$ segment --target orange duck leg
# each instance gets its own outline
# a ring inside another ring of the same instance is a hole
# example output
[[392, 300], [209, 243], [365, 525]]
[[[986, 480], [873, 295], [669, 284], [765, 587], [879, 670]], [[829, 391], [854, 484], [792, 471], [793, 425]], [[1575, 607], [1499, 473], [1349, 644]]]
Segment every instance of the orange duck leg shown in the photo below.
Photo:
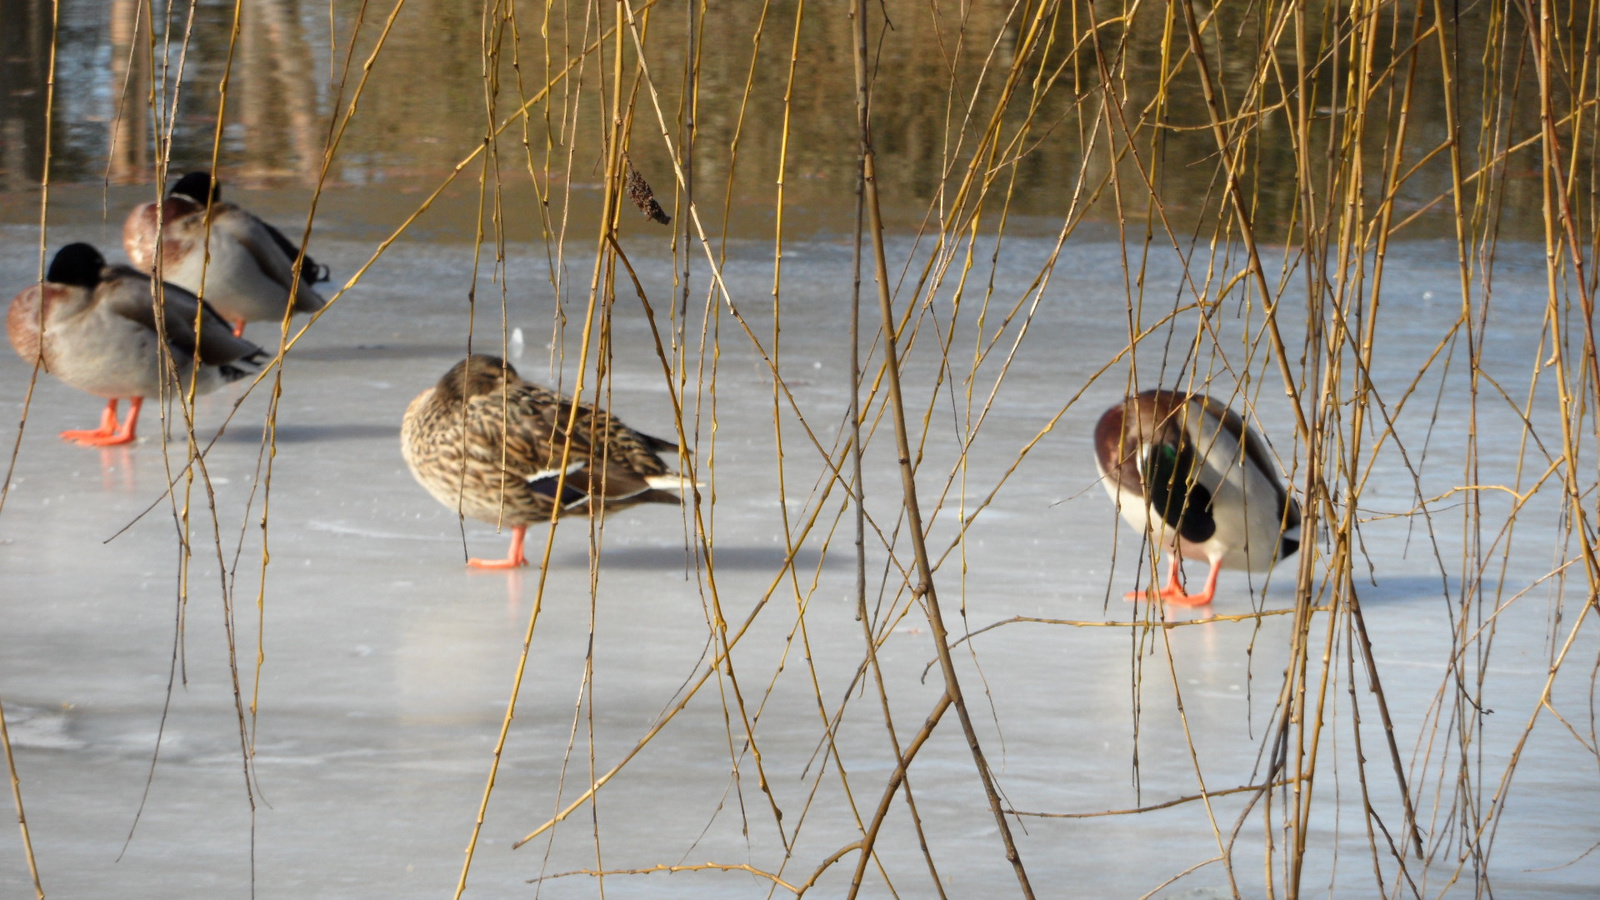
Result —
[[110, 399], [103, 413], [100, 427], [90, 430], [68, 430], [60, 433], [60, 439], [86, 446], [112, 446], [130, 443], [136, 440], [136, 426], [142, 404], [142, 397], [129, 398], [129, 409], [126, 419], [118, 429], [117, 422], [118, 399]]
[[495, 570], [500, 569], [513, 569], [528, 566], [528, 561], [523, 552], [523, 547], [526, 530], [526, 526], [515, 526], [512, 531], [511, 541], [507, 556], [503, 559], [491, 560], [472, 558], [468, 559], [468, 566], [474, 568]]
[[1157, 591], [1153, 588], [1142, 591], [1129, 592], [1124, 596], [1127, 601], [1136, 601], [1142, 599], [1158, 599], [1166, 605], [1189, 607], [1205, 607], [1210, 605], [1213, 599], [1220, 568], [1220, 560], [1211, 564], [1204, 588], [1199, 594], [1187, 594], [1179, 582], [1180, 558], [1175, 552], [1172, 556], [1167, 584]]

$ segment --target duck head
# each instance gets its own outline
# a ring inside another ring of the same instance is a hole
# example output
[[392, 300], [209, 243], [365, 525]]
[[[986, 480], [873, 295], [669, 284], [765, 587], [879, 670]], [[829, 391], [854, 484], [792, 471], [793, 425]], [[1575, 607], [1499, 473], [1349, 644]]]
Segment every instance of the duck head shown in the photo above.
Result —
[[183, 176], [169, 191], [169, 196], [182, 196], [190, 199], [199, 204], [206, 204], [208, 196], [212, 203], [220, 202], [220, 185], [214, 181], [207, 171], [194, 171]]
[[480, 354], [473, 354], [452, 367], [440, 381], [436, 389], [438, 395], [450, 401], [459, 402], [481, 394], [486, 394], [498, 390], [506, 380], [519, 378], [515, 369], [498, 357]]
[[92, 289], [99, 284], [106, 260], [95, 247], [86, 243], [72, 243], [61, 248], [53, 258], [45, 279], [51, 283], [77, 286]]

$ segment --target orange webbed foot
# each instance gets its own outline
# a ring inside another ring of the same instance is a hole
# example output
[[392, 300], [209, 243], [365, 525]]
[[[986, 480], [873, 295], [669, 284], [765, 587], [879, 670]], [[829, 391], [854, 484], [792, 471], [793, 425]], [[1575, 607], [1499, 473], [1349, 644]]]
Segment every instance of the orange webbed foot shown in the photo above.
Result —
[[1210, 605], [1212, 597], [1203, 593], [1191, 595], [1184, 592], [1180, 589], [1173, 591], [1170, 587], [1158, 590], [1152, 588], [1141, 591], [1132, 591], [1125, 594], [1124, 599], [1129, 602], [1145, 601], [1158, 602], [1168, 605], [1188, 607], [1197, 607]]
[[517, 526], [513, 528], [510, 546], [506, 558], [490, 560], [475, 558], [470, 558], [467, 563], [470, 568], [492, 570], [504, 570], [515, 569], [527, 566], [529, 562], [523, 552], [523, 544], [526, 530], [525, 526]]
[[1188, 594], [1180, 590], [1173, 591], [1169, 589], [1162, 589], [1158, 594], [1159, 599], [1166, 605], [1189, 607], [1202, 607], [1209, 606], [1213, 599], [1211, 593], [1203, 592], [1199, 594]]
[[1219, 566], [1214, 564], [1209, 572], [1205, 588], [1198, 594], [1189, 594], [1183, 588], [1179, 579], [1179, 566], [1176, 557], [1170, 567], [1168, 583], [1159, 590], [1153, 587], [1140, 591], [1129, 592], [1125, 596], [1125, 600], [1132, 602], [1143, 600], [1162, 603], [1162, 605], [1195, 608], [1204, 608], [1208, 611], [1213, 599]]
[[130, 403], [130, 410], [127, 422], [118, 430], [117, 400], [109, 401], [103, 412], [100, 424], [97, 428], [86, 430], [69, 430], [61, 432], [58, 436], [63, 440], [85, 446], [111, 446], [131, 443], [136, 439], [135, 428], [142, 398], [134, 398]]
[[66, 431], [59, 433], [62, 439], [82, 446], [103, 447], [122, 445], [132, 443], [137, 439], [135, 434], [118, 431], [107, 432], [99, 430], [91, 431]]
[[111, 428], [103, 426], [97, 429], [81, 430], [68, 430], [60, 432], [59, 437], [64, 441], [93, 446], [96, 441], [114, 436], [116, 431], [114, 424]]
[[492, 559], [470, 558], [467, 563], [470, 568], [486, 570], [512, 570], [528, 566], [528, 560], [520, 555], [499, 559]]

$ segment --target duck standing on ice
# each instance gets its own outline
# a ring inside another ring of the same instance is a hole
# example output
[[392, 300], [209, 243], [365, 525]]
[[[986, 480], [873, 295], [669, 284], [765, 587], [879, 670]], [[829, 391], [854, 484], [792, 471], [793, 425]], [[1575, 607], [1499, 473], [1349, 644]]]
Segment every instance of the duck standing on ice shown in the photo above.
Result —
[[[161, 237], [162, 278], [202, 297], [234, 324], [234, 334], [241, 335], [246, 321], [282, 321], [292, 301], [294, 312], [314, 313], [328, 303], [312, 286], [329, 278], [327, 268], [316, 263], [277, 229], [241, 207], [220, 200], [220, 186], [206, 171], [189, 172], [172, 187], [165, 201], [148, 203], [135, 208], [124, 222], [123, 237], [125, 249], [134, 266], [148, 274], [154, 271], [158, 231]], [[292, 271], [298, 256], [302, 260], [298, 288]], [[209, 202], [210, 260], [206, 260], [207, 212]]]
[[[1299, 549], [1301, 509], [1279, 479], [1264, 440], [1236, 413], [1208, 396], [1150, 389], [1127, 398], [1101, 415], [1094, 434], [1096, 458], [1102, 481], [1127, 523], [1149, 535], [1172, 557], [1167, 585], [1154, 594], [1166, 604], [1207, 608], [1212, 601], [1220, 568], [1226, 567], [1263, 573]], [[1203, 591], [1188, 595], [1179, 583], [1180, 558], [1205, 559], [1211, 566]], [[1127, 595], [1131, 601], [1144, 595], [1135, 591]]]
[[522, 547], [527, 527], [563, 515], [597, 515], [644, 503], [680, 504], [685, 480], [670, 473], [659, 454], [678, 451], [677, 444], [636, 432], [605, 411], [579, 403], [573, 420], [574, 402], [520, 378], [514, 368], [495, 356], [471, 355], [450, 369], [439, 382], [416, 397], [406, 410], [401, 431], [402, 452], [414, 477], [442, 504], [474, 519], [512, 525], [511, 547], [503, 560], [470, 559], [468, 565], [480, 568], [514, 568], [528, 564]]
[[[81, 242], [61, 247], [52, 260], [44, 283], [27, 287], [11, 301], [6, 321], [8, 338], [19, 355], [75, 388], [109, 399], [98, 429], [62, 431], [61, 438], [91, 447], [134, 442], [142, 399], [169, 391], [187, 391], [192, 379], [198, 395], [248, 375], [266, 354], [257, 346], [231, 333], [228, 325], [214, 310], [183, 289], [166, 284], [159, 330], [150, 279], [127, 266], [109, 265], [95, 247]], [[130, 400], [127, 419], [118, 428], [117, 405], [122, 398]]]

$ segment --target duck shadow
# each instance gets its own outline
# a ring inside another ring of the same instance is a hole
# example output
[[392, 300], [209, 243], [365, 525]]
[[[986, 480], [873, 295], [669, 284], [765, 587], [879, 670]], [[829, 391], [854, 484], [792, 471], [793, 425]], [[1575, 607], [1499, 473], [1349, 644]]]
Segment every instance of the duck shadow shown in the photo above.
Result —
[[[324, 441], [381, 439], [398, 440], [400, 428], [398, 423], [344, 423], [340, 424], [279, 424], [276, 428], [276, 443], [306, 443]], [[229, 429], [219, 439], [219, 443], [259, 445], [264, 437], [260, 428]]]
[[[1354, 585], [1356, 596], [1364, 606], [1396, 605], [1443, 598], [1447, 589], [1450, 602], [1459, 600], [1460, 580], [1456, 577], [1444, 578], [1437, 574], [1417, 573], [1384, 575], [1380, 573], [1371, 579], [1364, 572], [1358, 574]], [[1275, 573], [1269, 584], [1264, 587], [1258, 579], [1250, 587], [1250, 593], [1264, 603], [1266, 608], [1285, 608], [1293, 606], [1295, 597], [1295, 572]], [[1319, 602], [1326, 602], [1327, 595], [1320, 580], [1312, 585]]]
[[[336, 362], [435, 359], [457, 361], [465, 355], [464, 347], [460, 344], [395, 342], [391, 343], [340, 346], [296, 348], [289, 353], [290, 360], [313, 362]], [[497, 344], [492, 352], [499, 352]]]
[[1450, 601], [1458, 600], [1461, 586], [1458, 577], [1424, 573], [1385, 575], [1380, 573], [1372, 581], [1360, 576], [1355, 582], [1355, 594], [1363, 604], [1388, 604], [1433, 599], [1444, 599], [1447, 591]]
[[[601, 565], [606, 568], [635, 570], [680, 569], [693, 562], [693, 554], [685, 547], [642, 546], [638, 547], [607, 547], [601, 551]], [[789, 557], [783, 548], [775, 547], [744, 546], [718, 546], [714, 551], [715, 569], [733, 571], [778, 571]], [[814, 570], [822, 559], [820, 552], [807, 548], [800, 548], [795, 555], [795, 566], [801, 570]], [[588, 567], [588, 557], [585, 552], [561, 554], [556, 563], [564, 567]], [[831, 559], [824, 564], [830, 567], [837, 564]]]

